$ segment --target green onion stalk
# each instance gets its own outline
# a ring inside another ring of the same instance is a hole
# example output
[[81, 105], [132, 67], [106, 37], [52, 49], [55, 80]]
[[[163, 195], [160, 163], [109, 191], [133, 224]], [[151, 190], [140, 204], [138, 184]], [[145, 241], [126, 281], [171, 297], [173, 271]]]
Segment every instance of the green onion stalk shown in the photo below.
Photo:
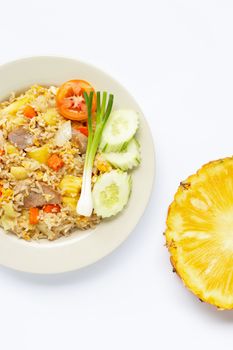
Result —
[[87, 108], [88, 116], [88, 140], [84, 168], [82, 183], [81, 194], [77, 204], [77, 208], [76, 210], [78, 215], [88, 216], [92, 215], [93, 208], [92, 185], [91, 187], [92, 173], [93, 165], [96, 153], [98, 149], [103, 131], [112, 109], [114, 97], [111, 93], [108, 97], [107, 92], [103, 92], [101, 97], [101, 93], [97, 91], [97, 100], [96, 121], [96, 125], [95, 130], [93, 130], [92, 119], [92, 114], [93, 92], [88, 95], [85, 91], [84, 96]]

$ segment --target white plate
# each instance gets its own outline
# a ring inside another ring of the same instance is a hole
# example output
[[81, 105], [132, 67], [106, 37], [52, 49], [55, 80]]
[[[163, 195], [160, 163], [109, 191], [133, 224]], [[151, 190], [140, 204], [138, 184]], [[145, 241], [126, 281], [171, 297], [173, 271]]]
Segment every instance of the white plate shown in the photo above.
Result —
[[110, 253], [125, 240], [135, 227], [143, 213], [148, 202], [152, 187], [154, 175], [154, 148], [150, 130], [137, 103], [123, 87], [111, 77], [93, 66], [71, 59], [56, 57], [33, 57], [19, 60], [0, 66], [0, 100], [6, 99], [12, 91], [22, 91], [36, 83], [43, 85], [59, 85], [67, 80], [76, 78], [90, 81], [97, 90], [105, 90], [114, 94], [115, 98], [115, 108], [132, 108], [140, 113], [140, 128], [138, 134], [138, 138], [141, 144], [142, 160], [140, 167], [133, 172], [133, 185], [132, 194], [128, 204], [124, 211], [110, 220], [104, 220], [95, 229], [82, 232], [76, 231], [70, 237], [62, 238], [52, 242], [46, 240], [27, 242], [13, 235], [0, 230], [0, 264], [22, 271], [37, 273], [58, 273], [78, 269], [93, 263]]

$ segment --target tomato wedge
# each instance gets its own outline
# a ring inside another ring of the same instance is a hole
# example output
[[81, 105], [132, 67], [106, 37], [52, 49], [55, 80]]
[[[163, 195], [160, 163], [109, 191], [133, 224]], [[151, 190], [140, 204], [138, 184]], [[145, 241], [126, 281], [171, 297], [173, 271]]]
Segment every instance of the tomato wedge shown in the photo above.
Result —
[[76, 126], [75, 124], [74, 128], [78, 131], [79, 131], [83, 134], [88, 137], [88, 127], [84, 126]]
[[83, 80], [70, 80], [61, 85], [57, 92], [56, 99], [57, 106], [62, 116], [67, 119], [74, 120], [83, 121], [81, 120], [86, 120], [88, 116], [87, 112], [87, 108], [83, 94], [85, 92], [89, 94], [92, 90], [94, 93], [93, 97], [92, 110], [93, 113], [96, 109], [96, 95], [93, 87], [87, 82]]
[[43, 206], [43, 211], [47, 213], [59, 213], [60, 211], [61, 210], [59, 205], [55, 204], [48, 204]]

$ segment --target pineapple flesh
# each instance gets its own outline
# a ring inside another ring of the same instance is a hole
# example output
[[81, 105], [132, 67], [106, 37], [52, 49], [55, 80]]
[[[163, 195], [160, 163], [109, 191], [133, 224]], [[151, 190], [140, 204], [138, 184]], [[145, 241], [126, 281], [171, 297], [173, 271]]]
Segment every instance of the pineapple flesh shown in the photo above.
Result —
[[186, 286], [199, 298], [204, 301], [214, 305], [221, 309], [233, 309], [233, 157], [211, 162], [205, 165], [194, 175], [188, 177], [186, 181], [182, 182], [169, 209], [167, 219], [167, 228], [165, 233], [167, 246], [171, 255], [171, 261], [177, 274], [180, 276]]

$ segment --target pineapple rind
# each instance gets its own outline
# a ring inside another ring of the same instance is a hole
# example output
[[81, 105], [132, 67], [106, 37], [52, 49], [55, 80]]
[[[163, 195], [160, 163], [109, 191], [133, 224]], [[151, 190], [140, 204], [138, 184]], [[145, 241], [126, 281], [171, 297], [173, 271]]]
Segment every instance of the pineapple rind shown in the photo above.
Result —
[[211, 162], [203, 166], [196, 174], [189, 176], [186, 180], [181, 183], [169, 208], [167, 219], [167, 228], [165, 233], [167, 246], [171, 255], [171, 261], [174, 268], [177, 273], [181, 278], [186, 287], [192, 291], [198, 298], [206, 302], [214, 305], [221, 309], [233, 309], [233, 157]]

